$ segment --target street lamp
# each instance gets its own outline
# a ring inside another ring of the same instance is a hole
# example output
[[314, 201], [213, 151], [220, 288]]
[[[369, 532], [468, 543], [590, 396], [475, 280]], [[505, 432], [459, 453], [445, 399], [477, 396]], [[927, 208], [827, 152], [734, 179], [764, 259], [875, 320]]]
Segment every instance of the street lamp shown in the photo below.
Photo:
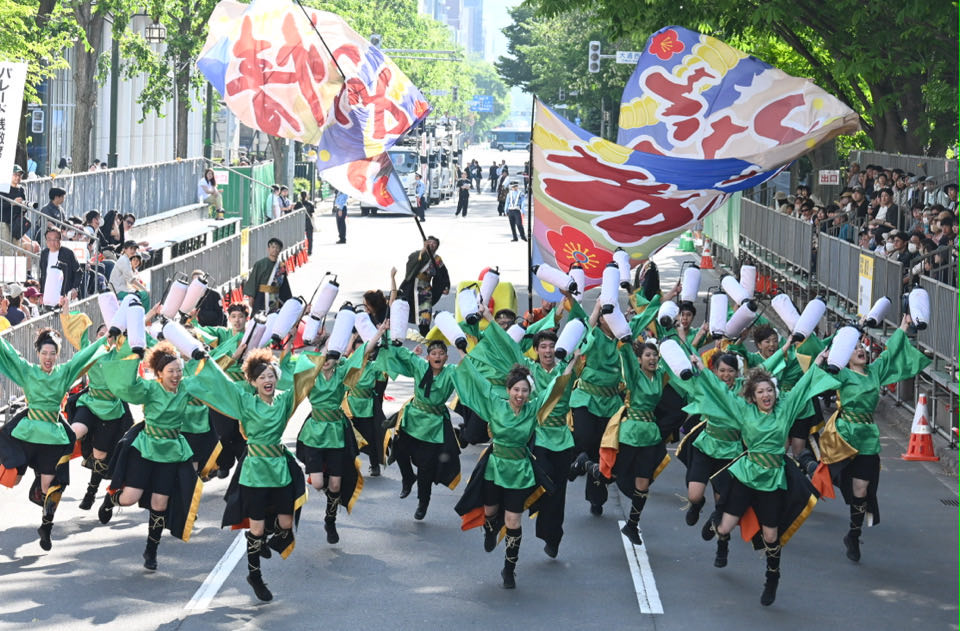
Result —
[[165, 42], [166, 34], [166, 28], [155, 20], [152, 24], [148, 24], [145, 28], [144, 32], [144, 36], [147, 42], [151, 44], [161, 44]]

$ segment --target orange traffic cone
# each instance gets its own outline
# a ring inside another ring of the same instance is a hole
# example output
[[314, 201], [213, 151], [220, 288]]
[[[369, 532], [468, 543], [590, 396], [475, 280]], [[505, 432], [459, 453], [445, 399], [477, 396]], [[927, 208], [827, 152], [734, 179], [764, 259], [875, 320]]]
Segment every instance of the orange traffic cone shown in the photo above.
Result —
[[711, 239], [706, 239], [705, 238], [700, 266], [701, 269], [714, 269], [714, 264], [712, 254], [711, 243]]
[[939, 461], [939, 457], [934, 454], [931, 432], [927, 419], [927, 403], [926, 394], [922, 393], [919, 395], [910, 438], [907, 453], [903, 454], [902, 459], [910, 461]]

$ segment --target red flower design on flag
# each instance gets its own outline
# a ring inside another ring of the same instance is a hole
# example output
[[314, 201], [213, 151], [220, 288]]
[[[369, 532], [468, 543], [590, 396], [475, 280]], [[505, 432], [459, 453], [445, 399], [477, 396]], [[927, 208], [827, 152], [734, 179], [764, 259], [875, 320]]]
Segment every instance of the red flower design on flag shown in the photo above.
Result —
[[583, 268], [586, 276], [592, 278], [599, 278], [602, 274], [602, 270], [612, 259], [611, 253], [597, 246], [589, 236], [570, 226], [564, 226], [559, 233], [551, 230], [546, 233], [549, 246], [554, 250], [557, 263], [562, 269], [568, 269], [574, 263], [580, 264]]
[[655, 55], [660, 59], [665, 61], [670, 59], [673, 55], [681, 52], [685, 49], [685, 45], [679, 40], [677, 32], [673, 29], [667, 29], [653, 37], [650, 48], [651, 54]]

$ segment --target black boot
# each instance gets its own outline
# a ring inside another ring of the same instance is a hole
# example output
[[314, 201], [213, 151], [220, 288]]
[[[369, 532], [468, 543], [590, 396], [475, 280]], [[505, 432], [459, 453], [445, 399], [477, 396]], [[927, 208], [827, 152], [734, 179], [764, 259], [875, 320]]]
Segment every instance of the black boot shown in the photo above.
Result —
[[718, 533], [716, 555], [715, 557], [714, 566], [718, 568], [726, 567], [728, 560], [729, 541], [731, 537], [729, 533], [725, 535]]
[[515, 570], [518, 559], [520, 545], [522, 538], [522, 528], [511, 529], [507, 527], [505, 539], [505, 554], [504, 567], [501, 573], [502, 579], [502, 586], [507, 589], [512, 589], [516, 587], [515, 574]]
[[99, 488], [100, 483], [103, 479], [103, 475], [107, 470], [107, 461], [99, 459], [93, 459], [90, 480], [88, 484], [87, 490], [79, 505], [80, 510], [90, 510], [95, 502], [95, 498]]
[[685, 516], [685, 521], [688, 526], [693, 526], [698, 522], [701, 511], [705, 503], [705, 497], [698, 502], [691, 502]]
[[416, 481], [416, 476], [410, 478], [403, 478], [401, 481], [402, 486], [401, 491], [399, 496], [401, 499], [407, 497], [412, 492], [413, 486]]
[[499, 532], [503, 525], [500, 513], [486, 517], [485, 522], [483, 526], [484, 530], [484, 550], [488, 553], [493, 551], [497, 545]]
[[368, 473], [370, 477], [380, 477], [381, 473], [380, 465], [376, 463], [370, 465]]
[[709, 519], [707, 520], [702, 528], [701, 533], [703, 540], [710, 541], [716, 534], [716, 529], [719, 524], [720, 518], [720, 514], [718, 510], [714, 510], [711, 514]]
[[98, 511], [98, 518], [102, 524], [107, 524], [111, 520], [113, 513], [113, 508], [119, 504], [119, 491], [112, 493], [108, 491], [105, 496], [102, 504]]
[[425, 518], [429, 504], [429, 498], [425, 499], [419, 499], [418, 506], [414, 514], [414, 520], [422, 520]]
[[846, 557], [853, 562], [859, 562], [861, 556], [860, 549], [860, 537], [866, 512], [866, 498], [860, 498], [854, 497], [851, 502], [850, 507], [850, 529], [843, 539], [846, 550]]
[[38, 528], [39, 544], [44, 551], [49, 551], [52, 547], [51, 535], [53, 525], [54, 515], [58, 505], [60, 496], [59, 492], [52, 495], [48, 494], [44, 497], [42, 515], [42, 520], [40, 528]]
[[766, 579], [761, 599], [762, 606], [770, 606], [775, 600], [777, 590], [780, 576], [780, 562], [781, 546], [778, 540], [772, 543], [764, 542], [764, 546], [766, 561]]
[[257, 598], [262, 601], [269, 601], [274, 597], [262, 579], [260, 564], [260, 554], [262, 546], [265, 544], [265, 535], [256, 536], [247, 531], [246, 533], [247, 547], [248, 573], [247, 580], [248, 584], [252, 587]]
[[165, 524], [165, 512], [158, 512], [151, 509], [149, 515], [148, 533], [146, 546], [143, 555], [145, 568], [152, 571], [157, 570], [157, 550]]
[[568, 474], [568, 481], [573, 481], [586, 473], [586, 468], [589, 458], [586, 452], [581, 452], [574, 460], [571, 464]]
[[340, 504], [340, 491], [333, 492], [328, 489], [326, 492], [327, 498], [327, 502], [325, 518], [325, 528], [328, 544], [335, 544], [339, 542], [339, 536], [336, 527], [336, 522], [337, 514]]
[[266, 545], [261, 546], [261, 557], [266, 558], [271, 558], [270, 550], [271, 549], [282, 555], [291, 545], [295, 543], [295, 538], [292, 529], [285, 529], [278, 526]]
[[642, 491], [634, 489], [629, 517], [625, 525], [620, 531], [630, 540], [633, 545], [638, 546], [642, 545], [642, 540], [639, 533], [638, 526], [639, 519], [645, 505], [649, 491]]

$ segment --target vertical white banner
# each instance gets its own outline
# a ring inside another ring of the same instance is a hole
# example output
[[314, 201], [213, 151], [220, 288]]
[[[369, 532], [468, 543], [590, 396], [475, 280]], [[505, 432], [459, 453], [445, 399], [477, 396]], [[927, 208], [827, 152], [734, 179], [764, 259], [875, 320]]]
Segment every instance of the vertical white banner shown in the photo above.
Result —
[[27, 63], [0, 62], [0, 191], [6, 193], [10, 188], [22, 111], [23, 94], [27, 69]]

